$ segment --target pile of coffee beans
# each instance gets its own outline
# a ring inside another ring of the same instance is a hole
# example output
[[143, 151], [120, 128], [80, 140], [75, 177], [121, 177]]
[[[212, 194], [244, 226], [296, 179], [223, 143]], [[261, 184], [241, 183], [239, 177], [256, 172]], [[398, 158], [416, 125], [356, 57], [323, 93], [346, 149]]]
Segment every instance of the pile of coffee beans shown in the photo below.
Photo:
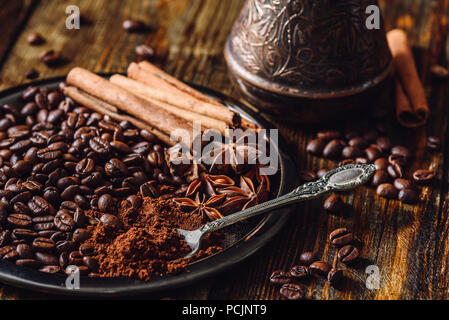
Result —
[[[273, 272], [270, 277], [270, 283], [280, 286], [280, 294], [290, 300], [304, 299], [305, 293], [304, 287], [299, 282], [313, 275], [326, 277], [331, 286], [338, 286], [344, 276], [343, 268], [333, 267], [327, 262], [320, 260], [316, 260], [313, 252], [308, 251], [302, 253], [299, 258], [299, 264], [291, 267], [289, 271], [278, 270]], [[338, 248], [337, 255], [338, 261], [347, 265], [353, 264], [359, 258], [359, 249], [355, 243], [355, 238], [352, 232], [346, 228], [338, 228], [330, 233], [329, 238], [330, 243]]]
[[[405, 168], [410, 160], [411, 156], [409, 149], [403, 146], [399, 145], [394, 146], [386, 134], [386, 130], [379, 126], [378, 128], [368, 130], [362, 133], [355, 131], [348, 131], [344, 133], [336, 130], [321, 131], [317, 133], [316, 138], [309, 142], [306, 149], [310, 154], [327, 158], [339, 161], [339, 165], [356, 163], [360, 164], [373, 163], [376, 167], [376, 171], [371, 181], [372, 185], [377, 188], [376, 191], [378, 195], [389, 199], [398, 199], [402, 202], [412, 204], [416, 202], [418, 198], [418, 194], [415, 183], [418, 184], [429, 183], [435, 176], [435, 172], [430, 170], [418, 170], [413, 173], [413, 181], [405, 178]], [[314, 179], [322, 177], [327, 171], [325, 168], [316, 173], [311, 170], [305, 170], [301, 172], [300, 177], [303, 182], [313, 181]], [[439, 150], [441, 145], [439, 137], [428, 137], [427, 142], [427, 146], [429, 150]]]
[[[64, 271], [66, 265], [77, 265], [84, 274], [95, 272], [99, 262], [90, 259], [94, 248], [80, 245], [89, 238], [93, 227], [100, 222], [115, 228], [120, 228], [120, 221], [114, 214], [121, 199], [126, 199], [134, 206], [140, 206], [138, 192], [147, 197], [169, 196], [185, 190], [186, 184], [182, 178], [171, 175], [163, 156], [164, 148], [153, 134], [145, 130], [139, 130], [126, 121], [118, 123], [105, 116], [78, 105], [62, 93], [63, 82], [58, 88], [28, 87], [16, 105], [4, 104], [0, 109], [0, 259], [52, 273]], [[103, 214], [97, 217], [88, 214], [92, 209]]]

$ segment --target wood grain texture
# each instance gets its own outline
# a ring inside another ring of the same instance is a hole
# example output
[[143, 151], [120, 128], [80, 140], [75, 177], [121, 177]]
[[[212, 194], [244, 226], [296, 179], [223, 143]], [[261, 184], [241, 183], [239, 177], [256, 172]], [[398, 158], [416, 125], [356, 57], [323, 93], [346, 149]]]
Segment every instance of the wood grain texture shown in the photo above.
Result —
[[[324, 279], [318, 278], [305, 282], [308, 298], [319, 299], [448, 299], [449, 237], [448, 156], [449, 152], [447, 119], [449, 103], [449, 83], [437, 81], [428, 74], [429, 66], [436, 62], [446, 65], [448, 56], [447, 25], [449, 0], [380, 0], [387, 30], [397, 27], [405, 28], [416, 53], [416, 63], [428, 95], [431, 112], [428, 126], [414, 130], [394, 128], [395, 140], [413, 149], [414, 159], [407, 171], [407, 176], [416, 168], [437, 168], [438, 178], [430, 187], [421, 188], [419, 204], [413, 206], [379, 198], [372, 187], [363, 187], [342, 196], [347, 206], [342, 214], [328, 214], [323, 211], [321, 200], [300, 204], [283, 231], [262, 250], [246, 261], [220, 275], [175, 292], [167, 292], [162, 295], [180, 299], [281, 299], [278, 289], [269, 284], [268, 277], [275, 269], [287, 269], [297, 262], [302, 251], [315, 251], [318, 258], [336, 264], [336, 248], [328, 244], [328, 234], [337, 227], [345, 226], [353, 229], [358, 239], [364, 243], [361, 253], [362, 259], [351, 268], [345, 268], [346, 279], [339, 289], [332, 288]], [[43, 0], [33, 7], [31, 1], [23, 2], [24, 17], [14, 30], [21, 30], [17, 37], [12, 30], [1, 39], [11, 39], [13, 46], [0, 44], [0, 57], [6, 53], [0, 72], [0, 90], [25, 82], [24, 73], [30, 66], [39, 69], [42, 78], [65, 74], [74, 66], [81, 66], [96, 72], [124, 72], [128, 64], [136, 58], [134, 50], [136, 45], [145, 43], [155, 48], [156, 56], [154, 62], [178, 78], [207, 86], [235, 97], [240, 97], [229, 81], [222, 53], [226, 38], [243, 4], [244, 0], [213, 1], [209, 0], [93, 1], [57, 1]], [[308, 155], [305, 150], [306, 143], [313, 137], [314, 129], [288, 126], [277, 123], [283, 137], [287, 140], [299, 170], [332, 167], [337, 163]], [[65, 7], [69, 4], [79, 5], [82, 14], [90, 23], [81, 26], [81, 30], [66, 30], [65, 25]], [[50, 48], [61, 50], [68, 63], [58, 68], [49, 68], [38, 61], [39, 52]], [[131, 34], [122, 30], [121, 23], [125, 18], [140, 18], [152, 26], [148, 33]], [[0, 297], [4, 299], [55, 297], [1, 285]], [[378, 265], [381, 275], [381, 286], [379, 290], [368, 290], [365, 286], [365, 268], [369, 265]], [[425, 148], [426, 135], [440, 136], [443, 146], [441, 152], [429, 153]], [[26, 42], [26, 35], [32, 31], [38, 31], [46, 37], [46, 44], [32, 48]], [[18, 9], [12, 0], [8, 6], [8, 13]], [[149, 299], [162, 296], [144, 296]]]

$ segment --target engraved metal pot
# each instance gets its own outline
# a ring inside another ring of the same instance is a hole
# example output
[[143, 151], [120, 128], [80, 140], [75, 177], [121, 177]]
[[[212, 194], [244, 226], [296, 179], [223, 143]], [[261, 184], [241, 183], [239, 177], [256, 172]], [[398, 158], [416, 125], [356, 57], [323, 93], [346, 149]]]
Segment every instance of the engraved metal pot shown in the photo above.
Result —
[[391, 57], [382, 23], [380, 29], [367, 30], [366, 21], [369, 15], [365, 12], [368, 5], [377, 5], [377, 0], [247, 0], [232, 30], [225, 47], [225, 57], [232, 78], [247, 99], [265, 111], [287, 121], [300, 122], [315, 122], [323, 120], [323, 113], [329, 117], [362, 107], [364, 99], [377, 95], [380, 83], [388, 76], [391, 64]]

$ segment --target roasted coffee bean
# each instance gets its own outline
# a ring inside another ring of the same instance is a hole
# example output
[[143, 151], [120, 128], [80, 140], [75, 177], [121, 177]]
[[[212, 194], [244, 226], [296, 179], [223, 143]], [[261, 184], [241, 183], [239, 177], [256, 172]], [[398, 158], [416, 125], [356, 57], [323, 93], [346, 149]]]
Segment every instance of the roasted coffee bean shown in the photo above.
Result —
[[386, 170], [389, 164], [388, 160], [384, 158], [377, 158], [374, 163], [376, 170]]
[[77, 249], [77, 245], [74, 241], [66, 240], [61, 240], [56, 243], [56, 248], [58, 252], [70, 252]]
[[12, 232], [12, 236], [16, 239], [33, 239], [37, 237], [38, 237], [38, 233], [32, 230], [23, 228], [14, 228]]
[[13, 246], [5, 246], [0, 248], [0, 258], [4, 260], [6, 255], [7, 257], [12, 255], [12, 252], [15, 252], [17, 255], [18, 257], [18, 254], [15, 247]]
[[379, 196], [384, 197], [389, 199], [393, 199], [397, 198], [398, 192], [394, 186], [392, 184], [388, 183], [384, 183], [382, 184], [381, 184], [377, 187], [376, 192]]
[[310, 182], [315, 180], [317, 179], [317, 175], [316, 174], [313, 170], [303, 170], [299, 172], [299, 179], [300, 179], [302, 183]]
[[43, 264], [39, 261], [34, 259], [27, 258], [29, 259], [19, 259], [15, 261], [15, 264], [19, 266], [33, 268], [37, 268], [41, 266]]
[[396, 146], [392, 148], [390, 152], [393, 155], [400, 155], [404, 157], [408, 160], [409, 159], [411, 155], [409, 149], [403, 146]]
[[287, 283], [281, 286], [280, 292], [283, 296], [290, 300], [296, 300], [303, 299], [305, 294], [305, 292], [303, 288], [298, 284], [294, 283]]
[[110, 142], [110, 146], [114, 148], [116, 150], [122, 153], [129, 154], [127, 153], [132, 153], [132, 149], [125, 143], [117, 140]]
[[18, 246], [17, 244], [16, 250], [18, 253], [21, 259], [31, 259], [33, 256], [33, 252], [31, 248], [28, 244], [19, 244]]
[[323, 156], [326, 158], [336, 158], [340, 156], [343, 148], [340, 140], [333, 139], [335, 140], [332, 140], [327, 144], [323, 150]]
[[[28, 101], [33, 100], [35, 95], [39, 90], [37, 87], [33, 86], [28, 86], [22, 93], [22, 99], [26, 101]], [[5, 129], [0, 129], [3, 130]]]
[[52, 49], [48, 50], [46, 50], [41, 53], [39, 57], [40, 61], [41, 61], [47, 65], [50, 66], [55, 66], [61, 62], [62, 62], [62, 58], [61, 53]]
[[343, 205], [343, 200], [342, 202], [341, 197], [336, 194], [332, 194], [325, 200], [323, 206], [324, 210], [331, 212], [336, 212], [342, 209]]
[[115, 177], [120, 175], [124, 176], [128, 175], [128, 169], [124, 163], [120, 160], [116, 158], [111, 158], [105, 165], [105, 173], [109, 176]]
[[67, 252], [62, 252], [59, 257], [58, 262], [59, 262], [58, 264], [61, 268], [65, 268], [69, 263], [69, 253]]
[[361, 149], [365, 149], [370, 144], [364, 138], [356, 136], [356, 137], [351, 138], [348, 142], [348, 145], [354, 147]]
[[159, 192], [154, 185], [154, 182], [150, 181], [141, 185], [140, 190], [140, 192], [143, 197], [149, 197], [156, 198], [160, 196], [160, 194]]
[[329, 283], [333, 286], [337, 286], [341, 281], [343, 277], [343, 271], [342, 269], [334, 268], [330, 270], [327, 277]]
[[50, 161], [61, 157], [63, 154], [62, 150], [61, 150], [58, 148], [44, 148], [37, 151], [37, 158], [43, 161]]
[[346, 228], [339, 228], [330, 233], [330, 234], [329, 238], [332, 244], [338, 246], [342, 246], [348, 244], [353, 241], [354, 238], [353, 233]]
[[55, 244], [53, 240], [47, 238], [39, 237], [35, 239], [34, 239], [32, 243], [32, 248], [37, 251], [50, 251], [55, 248]]
[[446, 79], [449, 77], [449, 73], [448, 69], [440, 65], [432, 65], [430, 69], [430, 71], [436, 78], [441, 79]]
[[426, 145], [428, 149], [433, 150], [435, 151], [440, 150], [441, 146], [441, 140], [437, 137], [433, 136], [429, 136], [426, 141]]
[[164, 160], [163, 155], [159, 152], [153, 150], [148, 153], [147, 158], [148, 162], [152, 165], [151, 166], [158, 168], [162, 167]]
[[327, 141], [340, 138], [341, 137], [341, 133], [337, 131], [329, 130], [325, 131], [320, 131], [317, 133], [317, 137], [320, 139], [327, 140]]
[[83, 262], [85, 266], [86, 266], [93, 272], [98, 272], [99, 266], [98, 260], [95, 258], [91, 256], [84, 256], [83, 258]]
[[409, 204], [413, 204], [416, 203], [417, 199], [417, 192], [413, 189], [408, 188], [404, 188], [399, 191], [398, 198], [401, 202]]
[[48, 265], [40, 268], [39, 271], [46, 273], [52, 274], [56, 274], [61, 272], [61, 268], [59, 266], [55, 265]]
[[54, 209], [51, 205], [51, 204], [46, 201], [43, 197], [37, 196], [33, 196], [29, 202], [28, 200], [28, 206], [31, 211], [34, 215], [39, 215], [54, 214]]
[[273, 284], [280, 285], [285, 284], [291, 281], [291, 277], [289, 273], [283, 271], [279, 271], [279, 270], [273, 272], [270, 277], [270, 282]]
[[90, 243], [84, 243], [80, 245], [79, 250], [80, 254], [83, 256], [90, 256], [94, 254], [94, 245]]
[[144, 44], [136, 46], [135, 51], [137, 55], [138, 55], [140, 59], [147, 60], [151, 59], [154, 55], [154, 49], [147, 45]]
[[310, 272], [314, 274], [322, 275], [323, 276], [327, 276], [328, 272], [330, 271], [330, 267], [329, 264], [323, 261], [314, 261], [309, 267]]
[[11, 232], [8, 230], [2, 230], [4, 231], [0, 231], [0, 247], [7, 245], [10, 242], [11, 238]]
[[314, 139], [308, 143], [306, 149], [310, 154], [318, 156], [321, 155], [327, 143], [327, 141], [323, 139]]
[[299, 261], [301, 265], [309, 266], [314, 262], [315, 256], [313, 252], [303, 252], [300, 256]]
[[142, 202], [141, 198], [136, 195], [132, 195], [128, 197], [127, 196], [126, 200], [130, 205], [133, 208], [137, 209], [141, 207]]
[[293, 266], [290, 270], [290, 276], [295, 278], [298, 279], [304, 278], [308, 276], [309, 274], [309, 268], [306, 266], [300, 265], [296, 265], [298, 266]]
[[396, 164], [402, 166], [406, 165], [407, 163], [407, 158], [402, 155], [398, 154], [394, 155], [393, 154], [388, 157], [388, 161], [390, 165], [394, 165]]
[[39, 34], [41, 33], [35, 32], [31, 32], [27, 37], [27, 42], [31, 45], [37, 45], [41, 44], [45, 42], [44, 38]]
[[25, 73], [25, 77], [28, 79], [35, 79], [39, 77], [39, 73], [36, 69], [32, 68], [29, 68]]
[[359, 252], [358, 248], [350, 244], [348, 244], [340, 249], [338, 252], [338, 259], [342, 262], [348, 264], [353, 263], [359, 256]]
[[105, 155], [110, 153], [110, 147], [109, 142], [100, 138], [101, 137], [95, 137], [89, 140], [89, 145], [92, 150], [96, 153], [101, 155]]
[[399, 190], [406, 189], [414, 188], [413, 187], [413, 183], [409, 180], [401, 178], [398, 178], [394, 180], [394, 187]]
[[128, 19], [124, 21], [123, 22], [122, 26], [123, 28], [123, 29], [129, 32], [141, 32], [146, 30], [147, 28], [147, 27], [143, 21], [134, 19]]
[[373, 147], [369, 147], [365, 149], [365, 153], [367, 158], [370, 162], [373, 162], [380, 157], [382, 153], [378, 148]]
[[73, 232], [72, 239], [74, 242], [79, 243], [83, 242], [91, 237], [91, 233], [89, 230], [82, 228], [78, 228]]
[[13, 208], [14, 212], [18, 214], [23, 214], [28, 215], [32, 212], [31, 211], [28, 207], [28, 206], [21, 202], [16, 202], [13, 206]]
[[100, 211], [107, 212], [111, 210], [113, 208], [114, 204], [114, 199], [108, 194], [104, 194], [100, 196], [98, 200], [98, 208]]
[[388, 173], [393, 179], [400, 178], [403, 176], [403, 171], [402, 166], [396, 163], [391, 165], [390, 164], [387, 168], [387, 171]]
[[116, 216], [109, 214], [103, 214], [100, 219], [101, 222], [105, 225], [113, 229], [121, 229], [123, 225], [119, 218]]
[[359, 157], [355, 159], [355, 163], [358, 164], [367, 164], [371, 161], [368, 159], [363, 157]]
[[83, 265], [82, 255], [78, 252], [80, 251], [71, 251], [69, 255], [69, 264], [71, 264], [79, 266]]
[[386, 183], [391, 179], [390, 175], [384, 170], [376, 170], [375, 174], [373, 175], [371, 183], [372, 185], [377, 187], [378, 185]]
[[435, 171], [423, 169], [418, 169], [420, 170], [416, 170], [413, 174], [413, 177], [414, 181], [420, 184], [424, 184], [428, 183], [434, 179], [436, 175]]
[[342, 157], [346, 159], [353, 159], [357, 157], [362, 157], [363, 155], [363, 151], [357, 147], [349, 146], [347, 146], [343, 148], [342, 153]]
[[59, 211], [55, 217], [54, 220], [55, 226], [60, 230], [66, 232], [66, 231], [70, 231], [74, 228], [75, 224], [75, 222], [71, 216], [67, 213], [60, 211]]
[[16, 226], [22, 228], [26, 228], [31, 226], [32, 224], [32, 220], [30, 216], [23, 214], [12, 214], [7, 217], [7, 222], [11, 224], [12, 226]]
[[43, 264], [46, 265], [58, 265], [59, 260], [58, 259], [55, 255], [49, 253], [43, 252], [37, 252], [33, 255], [35, 255], [35, 258]]

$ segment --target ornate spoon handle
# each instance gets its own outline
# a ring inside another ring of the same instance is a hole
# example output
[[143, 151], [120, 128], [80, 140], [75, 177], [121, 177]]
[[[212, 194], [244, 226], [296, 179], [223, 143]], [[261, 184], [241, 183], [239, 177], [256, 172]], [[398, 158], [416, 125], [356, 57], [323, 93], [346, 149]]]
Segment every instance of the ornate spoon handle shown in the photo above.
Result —
[[235, 223], [290, 204], [298, 202], [317, 198], [333, 190], [338, 191], [351, 189], [365, 183], [375, 171], [374, 165], [369, 165], [347, 165], [330, 171], [320, 179], [314, 182], [307, 183], [297, 188], [291, 192], [280, 197], [260, 204], [217, 220], [207, 223], [199, 229], [203, 234], [218, 230]]

